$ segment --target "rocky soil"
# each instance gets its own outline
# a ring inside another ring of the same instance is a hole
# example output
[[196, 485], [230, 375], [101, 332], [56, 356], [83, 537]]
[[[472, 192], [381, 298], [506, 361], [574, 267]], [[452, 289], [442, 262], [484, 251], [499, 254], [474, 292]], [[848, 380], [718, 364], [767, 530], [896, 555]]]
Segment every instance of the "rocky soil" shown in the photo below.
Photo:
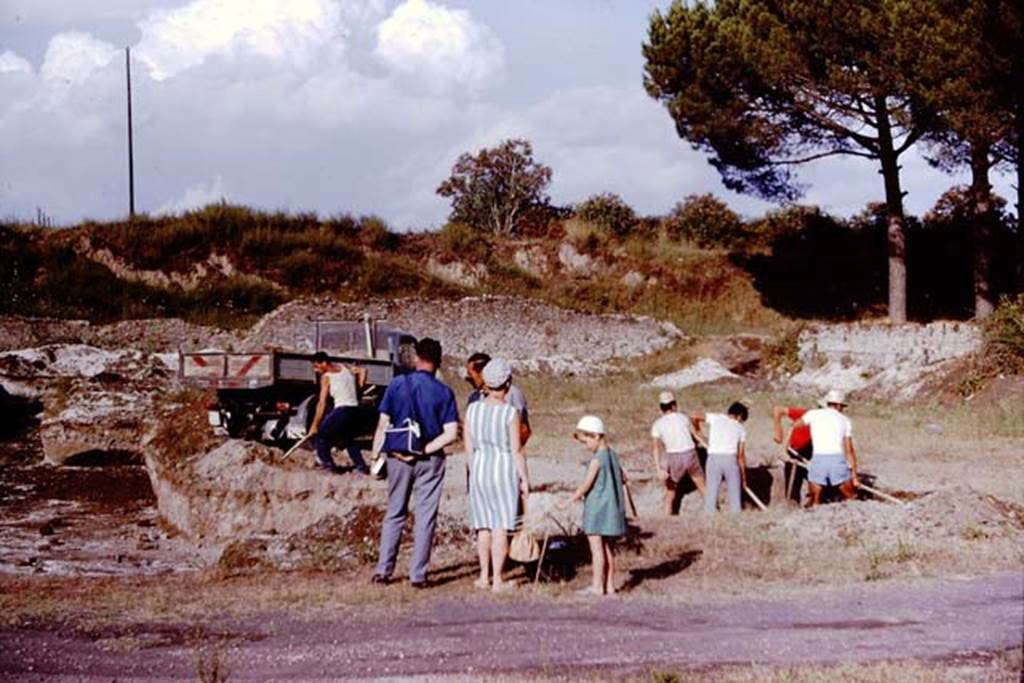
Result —
[[441, 302], [418, 299], [405, 299], [363, 304], [349, 304], [326, 300], [300, 300], [283, 305], [256, 324], [245, 338], [246, 349], [276, 347], [311, 351], [315, 343], [312, 323], [317, 320], [360, 320], [365, 313], [419, 337], [430, 336], [441, 341], [445, 354], [459, 363], [475, 351], [487, 351], [493, 356], [505, 356], [519, 372], [542, 372], [557, 375], [597, 374], [609, 369], [612, 360], [639, 357], [670, 347], [685, 337], [673, 324], [638, 316], [581, 314], [531, 300], [509, 297], [486, 296], [465, 298], [455, 302]]
[[822, 392], [835, 388], [850, 392], [905, 401], [913, 399], [926, 382], [935, 381], [956, 368], [956, 361], [980, 350], [983, 341], [980, 329], [971, 323], [936, 322], [926, 325], [907, 324], [899, 325], [857, 323], [811, 327], [801, 333], [799, 339], [799, 359], [802, 369], [789, 379], [793, 385]]
[[[415, 334], [439, 337], [453, 365], [477, 349], [508, 357], [519, 371], [559, 375], [592, 375], [610, 369], [615, 361], [649, 354], [675, 345], [685, 337], [676, 327], [643, 317], [578, 314], [533, 301], [500, 297], [478, 297], [442, 303], [416, 299], [354, 304], [325, 300], [294, 301], [271, 313], [245, 334], [169, 321], [132, 321], [95, 327], [81, 321], [0, 320], [0, 369], [0, 382], [6, 391], [42, 404], [36, 438], [48, 465], [145, 465], [154, 498], [144, 505], [152, 525], [157, 518], [190, 542], [216, 556], [241, 539], [227, 556], [245, 563], [288, 569], [305, 566], [321, 552], [309, 549], [339, 527], [351, 547], [339, 556], [359, 557], [360, 534], [344, 525], [379, 508], [385, 497], [383, 484], [355, 475], [338, 476], [312, 471], [309, 450], [281, 463], [280, 452], [254, 443], [210, 440], [201, 406], [178, 433], [161, 428], [178, 420], [167, 412], [191, 397], [178, 398], [176, 347], [313, 350], [313, 322], [319, 319], [360, 319], [365, 313]], [[832, 386], [869, 393], [885, 391], [905, 395], [927, 375], [978, 347], [980, 337], [971, 325], [831, 326], [805, 330], [798, 343], [803, 369], [789, 380], [788, 388], [820, 390]], [[872, 524], [924, 535], [943, 513], [931, 509], [959, 499], [956, 509], [971, 510], [951, 533], [991, 537], [1020, 532], [1020, 511], [998, 500], [960, 491], [953, 496], [932, 494], [903, 508], [891, 506], [861, 517], [856, 506], [843, 506], [801, 522], [800, 529], [862, 527], [881, 534]], [[654, 385], [681, 388], [696, 383], [761, 377], [762, 338], [743, 335], [705, 340], [692, 347], [697, 362], [647, 381]], [[529, 523], [539, 531], [565, 534], [574, 529], [576, 514], [552, 514], [554, 501], [579, 474], [576, 462], [541, 456], [533, 463], [535, 493]], [[452, 537], [461, 538], [465, 497], [460, 458], [454, 458], [445, 495]], [[634, 484], [638, 505], [649, 510], [658, 509], [659, 489], [641, 476]], [[763, 498], [781, 499], [779, 468], [759, 467]], [[15, 526], [46, 522], [34, 512], [17, 512]], [[12, 477], [12, 492], [24, 485], [27, 469]], [[74, 516], [76, 508], [61, 509], [50, 517]]]

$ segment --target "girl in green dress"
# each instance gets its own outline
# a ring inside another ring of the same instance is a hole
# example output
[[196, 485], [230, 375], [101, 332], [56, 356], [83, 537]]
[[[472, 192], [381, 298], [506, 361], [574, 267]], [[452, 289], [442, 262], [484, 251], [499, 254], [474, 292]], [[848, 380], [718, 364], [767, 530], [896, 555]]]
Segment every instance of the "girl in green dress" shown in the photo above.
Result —
[[616, 453], [607, 445], [603, 422], [596, 416], [586, 415], [578, 423], [573, 437], [594, 455], [589, 464], [584, 482], [569, 498], [558, 504], [563, 510], [577, 500], [584, 500], [583, 529], [587, 536], [592, 555], [593, 578], [592, 585], [580, 592], [589, 594], [600, 595], [615, 593], [614, 576], [615, 566], [611, 540], [626, 533], [624, 485], [624, 476]]

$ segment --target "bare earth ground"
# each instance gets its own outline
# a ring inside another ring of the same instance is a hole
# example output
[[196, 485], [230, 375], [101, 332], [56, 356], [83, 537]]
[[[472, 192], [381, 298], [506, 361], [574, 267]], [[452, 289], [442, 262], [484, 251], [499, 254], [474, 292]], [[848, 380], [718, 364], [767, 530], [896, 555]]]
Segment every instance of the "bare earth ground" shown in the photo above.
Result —
[[[652, 367], [592, 380], [523, 379], [537, 433], [530, 446], [533, 509], [543, 511], [580, 481], [586, 460], [568, 436], [584, 411], [602, 414], [629, 473], [640, 512], [638, 527], [619, 549], [621, 596], [597, 603], [573, 595], [589, 579], [589, 559], [569, 534], [551, 554], [550, 571], [540, 583], [498, 598], [472, 591], [475, 557], [470, 539], [455, 535], [436, 549], [431, 590], [415, 591], [401, 580], [406, 560], [400, 557], [398, 584], [382, 588], [368, 586], [368, 564], [335, 573], [233, 573], [208, 567], [208, 560], [159, 528], [141, 468], [126, 465], [67, 468], [40, 467], [32, 433], [0, 450], [0, 677], [28, 679], [194, 678], [218, 668], [233, 678], [435, 677], [520, 679], [629, 677], [668, 680], [675, 671], [704, 680], [818, 680], [838, 665], [837, 678], [859, 680], [1018, 680], [1022, 639], [1024, 546], [1024, 412], [1020, 400], [955, 408], [854, 404], [850, 411], [864, 469], [878, 486], [907, 498], [906, 507], [864, 500], [803, 511], [776, 504], [766, 513], [702, 516], [696, 495], [685, 496], [679, 518], [659, 515], [660, 488], [650, 475], [648, 425], [656, 415], [652, 390], [636, 381], [667, 359], [652, 359]], [[751, 467], [769, 465], [778, 458], [767, 417], [774, 402], [807, 401], [810, 397], [784, 397], [739, 381], [678, 391], [684, 410], [721, 410], [734, 398], [750, 404]], [[463, 460], [451, 459], [442, 513], [457, 521], [465, 514]], [[338, 487], [375, 487], [381, 484], [344, 475]], [[578, 510], [562, 523], [572, 532]]]
[[[196, 673], [197, 657], [218, 657], [225, 672], [242, 679], [446, 676], [479, 677], [514, 673], [518, 678], [579, 676], [581, 666], [600, 668], [603, 676], [620, 676], [657, 667], [693, 669], [742, 663], [764, 666], [865, 661], [898, 658], [950, 660], [1019, 647], [1024, 613], [1021, 574], [1012, 572], [971, 579], [928, 580], [911, 584], [844, 587], [794, 599], [716, 600], [694, 607], [668, 606], [649, 600], [616, 599], [600, 602], [584, 599], [550, 602], [524, 588], [515, 599], [469, 596], [417, 600], [390, 616], [299, 619], [279, 612], [254, 617], [210, 619], [203, 628], [214, 635], [198, 645], [187, 643], [188, 625], [152, 623], [124, 624], [121, 629], [92, 631], [75, 627], [41, 628], [29, 625], [5, 629], [0, 638], [0, 674], [27, 679], [189, 677]], [[217, 655], [209, 649], [214, 639], [220, 645]], [[126, 652], [125, 635], [136, 641]]]

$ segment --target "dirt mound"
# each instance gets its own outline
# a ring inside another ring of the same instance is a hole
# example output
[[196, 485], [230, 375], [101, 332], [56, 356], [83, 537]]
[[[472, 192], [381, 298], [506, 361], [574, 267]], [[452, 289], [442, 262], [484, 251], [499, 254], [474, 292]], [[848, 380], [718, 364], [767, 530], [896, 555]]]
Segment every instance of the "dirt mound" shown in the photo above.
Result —
[[930, 492], [901, 505], [879, 502], [820, 506], [808, 514], [790, 515], [781, 522], [798, 534], [813, 537], [836, 534], [846, 542], [869, 538], [881, 541], [894, 541], [929, 538], [932, 542], [943, 538], [957, 541], [982, 539], [1019, 537], [1024, 528], [1024, 507], [997, 498], [966, 487], [957, 487], [950, 489]]
[[49, 345], [65, 345], [82, 344], [109, 350], [135, 349], [151, 352], [175, 352], [180, 348], [187, 350], [198, 350], [204, 348], [216, 348], [231, 349], [240, 343], [244, 333], [189, 323], [178, 318], [128, 320], [106, 325], [95, 325], [83, 320], [66, 320], [43, 318], [0, 317], [0, 351], [36, 348]]
[[58, 378], [73, 379], [99, 379], [107, 381], [146, 381], [168, 379], [174, 372], [176, 360], [135, 350], [108, 350], [82, 344], [50, 345], [0, 354], [0, 376], [23, 381], [49, 380]]
[[[336, 571], [369, 566], [378, 561], [379, 537], [384, 511], [381, 506], [361, 505], [352, 509], [344, 518], [336, 515], [325, 516], [310, 526], [288, 536], [260, 534], [233, 542], [224, 549], [217, 565], [222, 571], [232, 574], [266, 571], [294, 571], [299, 570]], [[438, 517], [435, 535], [435, 551], [442, 554], [448, 546], [456, 546], [463, 551], [471, 545], [471, 534], [462, 521], [443, 512]], [[407, 531], [402, 537], [402, 548], [412, 547], [413, 535]], [[407, 524], [411, 527], [413, 515]]]
[[343, 303], [330, 299], [307, 299], [288, 303], [269, 314], [252, 329], [244, 343], [247, 349], [274, 347], [311, 351], [315, 344], [313, 322], [320, 319], [360, 320], [365, 314], [405, 330], [416, 336], [431, 336], [440, 340], [447, 356], [460, 361], [475, 351], [482, 350], [508, 358], [521, 371], [539, 371], [563, 374], [592, 374], [608, 369], [611, 359], [641, 356], [669, 347], [684, 336], [674, 325], [639, 316], [582, 314], [528, 299], [500, 296], [467, 297], [456, 302], [409, 299], [363, 303]]
[[81, 344], [45, 346], [0, 354], [0, 382], [13, 393], [40, 399], [45, 410], [40, 432], [46, 462], [59, 465], [75, 455], [92, 451], [111, 452], [139, 452], [142, 447], [142, 437], [155, 417], [155, 405], [158, 397], [164, 397], [175, 376], [171, 359], [135, 350], [112, 351]]
[[90, 324], [83, 320], [64, 320], [44, 318], [10, 317], [0, 317], [0, 350], [22, 349], [51, 344], [68, 344], [83, 343]]
[[193, 324], [177, 318], [167, 319], [146, 319], [128, 320], [107, 325], [91, 327], [87, 330], [86, 338], [90, 344], [103, 348], [112, 349], [135, 348], [153, 352], [176, 352], [179, 348], [186, 351], [213, 348], [231, 350], [239, 345], [244, 335], [241, 331], [226, 330], [214, 327]]
[[146, 451], [146, 463], [158, 501], [158, 508], [164, 519], [192, 540], [220, 547], [237, 539], [262, 534], [291, 534], [308, 527], [331, 515], [346, 516], [355, 506], [383, 503], [387, 493], [378, 482], [358, 474], [338, 475], [308, 468], [308, 456], [298, 455], [282, 463], [279, 451], [254, 442], [227, 440], [211, 450], [186, 456], [176, 453], [173, 460], [156, 448]]

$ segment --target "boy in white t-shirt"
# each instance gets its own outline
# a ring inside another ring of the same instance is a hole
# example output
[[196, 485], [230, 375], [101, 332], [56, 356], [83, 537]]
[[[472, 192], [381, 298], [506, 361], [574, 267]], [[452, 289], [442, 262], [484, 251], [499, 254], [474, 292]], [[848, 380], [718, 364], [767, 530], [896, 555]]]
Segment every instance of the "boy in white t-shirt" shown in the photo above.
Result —
[[728, 409], [727, 414], [715, 413], [695, 413], [691, 418], [700, 437], [700, 423], [707, 422], [709, 430], [707, 444], [705, 512], [715, 512], [720, 487], [723, 478], [727, 485], [727, 500], [731, 511], [740, 511], [742, 491], [746, 488], [745, 431], [743, 424], [748, 418], [748, 409], [742, 403], [734, 402]]
[[[852, 423], [843, 413], [847, 405], [843, 393], [832, 389], [824, 398], [825, 408], [808, 411], [793, 424], [793, 429], [806, 425], [810, 428], [813, 453], [808, 474], [810, 497], [808, 507], [812, 507], [820, 502], [822, 491], [825, 486], [836, 486], [845, 500], [856, 497], [856, 489], [860, 486], [857, 459], [852, 437]], [[787, 450], [790, 445], [787, 439]]]
[[[659, 405], [662, 415], [653, 423], [651, 431], [653, 460], [656, 474], [665, 484], [663, 508], [665, 514], [671, 515], [677, 489], [684, 476], [689, 476], [702, 496], [705, 494], [705, 480], [691, 432], [693, 428], [690, 418], [678, 410], [676, 400], [672, 392], [664, 391], [659, 394]], [[661, 461], [664, 454], [664, 465]]]

